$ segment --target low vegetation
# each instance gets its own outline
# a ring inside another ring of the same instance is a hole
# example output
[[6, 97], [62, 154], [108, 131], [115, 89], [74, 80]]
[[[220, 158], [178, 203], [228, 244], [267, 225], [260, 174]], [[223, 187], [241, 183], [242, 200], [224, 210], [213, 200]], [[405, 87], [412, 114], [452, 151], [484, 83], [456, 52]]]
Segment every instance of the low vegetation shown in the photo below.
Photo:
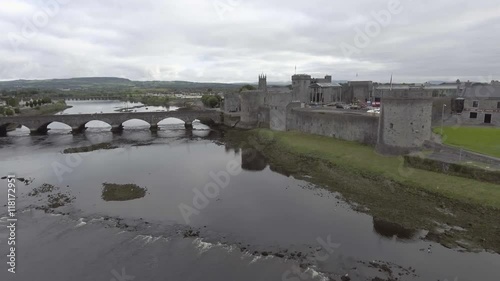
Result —
[[109, 150], [119, 148], [116, 146], [114, 146], [110, 143], [99, 143], [101, 144], [96, 144], [88, 146], [83, 147], [71, 148], [66, 149], [62, 152], [65, 154], [82, 153], [89, 152], [97, 150]]
[[203, 95], [201, 100], [205, 107], [212, 108], [216, 108], [220, 107], [220, 106], [222, 99], [219, 95]]
[[[357, 210], [392, 223], [396, 223], [408, 229], [423, 229], [430, 230], [427, 239], [436, 241], [447, 247], [464, 247], [470, 250], [485, 248], [500, 252], [500, 220], [500, 187], [494, 184], [427, 171], [405, 167], [403, 157], [387, 157], [377, 154], [372, 147], [325, 137], [305, 134], [297, 132], [274, 132], [267, 130], [253, 130], [246, 132], [228, 133], [228, 139], [255, 147], [266, 156], [272, 170], [312, 182], [330, 190], [341, 193], [345, 200]], [[444, 225], [457, 226], [468, 231], [440, 230]], [[459, 241], [469, 241], [467, 246]]]
[[127, 201], [142, 198], [146, 195], [147, 188], [140, 187], [134, 184], [123, 184], [103, 183], [102, 199], [106, 201]]
[[[500, 129], [491, 127], [444, 127], [442, 137], [443, 143], [452, 146], [464, 148], [464, 149], [496, 157], [500, 157]], [[434, 132], [441, 135], [441, 128], [435, 128]]]
[[75, 199], [75, 197], [65, 193], [59, 192], [60, 188], [50, 184], [46, 183], [34, 189], [28, 193], [28, 196], [35, 197], [40, 197], [47, 198], [47, 204], [38, 208], [46, 211], [47, 213], [51, 209], [56, 209], [60, 207], [66, 206], [68, 204], [72, 203]]
[[53, 191], [58, 189], [58, 188], [52, 185], [48, 184], [44, 184], [34, 189], [29, 193], [28, 192], [28, 196], [36, 196], [47, 193], [53, 192]]
[[248, 84], [243, 86], [242, 86], [239, 91], [240, 92], [242, 92], [248, 90], [255, 90], [257, 89], [253, 86]]

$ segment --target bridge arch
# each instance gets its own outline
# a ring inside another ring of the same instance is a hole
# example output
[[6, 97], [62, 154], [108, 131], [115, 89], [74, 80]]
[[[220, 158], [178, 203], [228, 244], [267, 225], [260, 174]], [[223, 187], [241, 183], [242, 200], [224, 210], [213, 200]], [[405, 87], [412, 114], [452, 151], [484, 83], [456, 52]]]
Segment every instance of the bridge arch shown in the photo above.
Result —
[[152, 125], [148, 122], [142, 119], [137, 118], [133, 118], [123, 122], [122, 124], [121, 122], [121, 127], [124, 129], [147, 129], [151, 128]]
[[12, 133], [11, 132], [15, 135], [29, 135], [30, 133], [30, 129], [26, 126], [21, 123], [9, 122], [7, 123], [0, 123], [0, 136], [5, 137], [3, 136], [7, 136]]
[[72, 127], [65, 123], [56, 121], [46, 123], [36, 129], [36, 132], [45, 134], [46, 133], [52, 132], [57, 133], [69, 133], [72, 131]]
[[92, 130], [107, 131], [111, 131], [113, 127], [112, 124], [108, 123], [108, 122], [96, 119], [96, 120], [85, 121], [85, 122], [75, 127], [73, 127], [73, 132], [77, 133], [78, 132], [83, 132], [90, 128]]

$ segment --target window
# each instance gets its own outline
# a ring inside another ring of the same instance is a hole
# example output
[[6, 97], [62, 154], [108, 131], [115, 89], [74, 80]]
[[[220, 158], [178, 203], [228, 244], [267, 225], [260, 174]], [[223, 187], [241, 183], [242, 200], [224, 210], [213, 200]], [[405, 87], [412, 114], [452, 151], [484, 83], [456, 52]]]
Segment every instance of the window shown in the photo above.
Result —
[[485, 114], [484, 121], [485, 124], [491, 124], [492, 119], [492, 115], [490, 114]]
[[500, 109], [500, 102], [498, 102], [497, 105], [497, 109]]
[[471, 112], [470, 115], [470, 119], [476, 119], [478, 114], [475, 112]]
[[472, 107], [477, 108], [479, 105], [479, 101], [473, 101], [473, 103]]

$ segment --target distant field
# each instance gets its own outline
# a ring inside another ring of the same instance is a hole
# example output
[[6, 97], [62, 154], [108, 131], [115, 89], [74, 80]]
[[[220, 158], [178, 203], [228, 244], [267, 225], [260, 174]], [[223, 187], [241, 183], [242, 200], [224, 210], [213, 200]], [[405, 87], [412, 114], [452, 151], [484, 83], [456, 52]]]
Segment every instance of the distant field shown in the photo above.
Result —
[[[445, 144], [453, 146], [461, 147], [468, 150], [492, 156], [496, 157], [500, 157], [500, 128], [470, 127], [445, 127], [443, 130], [443, 140]], [[442, 129], [436, 127], [433, 132], [440, 134]]]

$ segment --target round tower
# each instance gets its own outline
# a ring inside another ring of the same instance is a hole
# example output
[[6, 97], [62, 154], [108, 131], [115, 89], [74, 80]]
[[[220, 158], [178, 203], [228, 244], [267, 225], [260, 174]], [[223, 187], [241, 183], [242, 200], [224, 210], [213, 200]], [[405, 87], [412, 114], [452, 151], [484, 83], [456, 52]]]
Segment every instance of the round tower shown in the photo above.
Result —
[[418, 88], [412, 88], [404, 90], [391, 90], [383, 92], [381, 104], [382, 105], [379, 123], [378, 140], [376, 148], [377, 152], [384, 154], [397, 155], [405, 154], [417, 150], [423, 146], [424, 142], [431, 139], [432, 103], [432, 94], [420, 87]]
[[309, 91], [309, 87], [311, 84], [311, 77], [310, 75], [302, 74], [297, 74], [292, 76], [292, 89], [293, 101], [299, 101], [304, 103], [308, 103], [310, 102]]

